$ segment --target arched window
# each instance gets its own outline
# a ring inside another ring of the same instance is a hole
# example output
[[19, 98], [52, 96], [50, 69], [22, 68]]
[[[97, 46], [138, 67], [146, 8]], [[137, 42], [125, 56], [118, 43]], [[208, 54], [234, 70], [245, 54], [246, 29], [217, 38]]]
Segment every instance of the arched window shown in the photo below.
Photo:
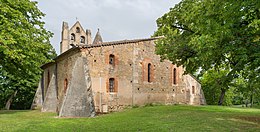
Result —
[[68, 80], [66, 78], [64, 81], [64, 93], [66, 93], [68, 86]]
[[192, 94], [195, 94], [195, 88], [196, 87], [192, 86]]
[[115, 65], [115, 56], [112, 54], [110, 54], [109, 57], [109, 64], [113, 66]]
[[71, 40], [74, 41], [75, 41], [75, 34], [72, 33], [71, 36]]
[[47, 87], [49, 87], [50, 79], [50, 74], [48, 70], [47, 77]]
[[76, 27], [76, 33], [80, 33], [80, 28], [78, 27]]
[[148, 66], [148, 82], [151, 82], [151, 63], [149, 63]]
[[175, 79], [177, 79], [177, 75], [176, 68], [174, 68], [173, 71], [173, 84], [177, 84], [177, 80]]
[[109, 81], [109, 92], [116, 92], [115, 89], [115, 79], [114, 78], [110, 78]]
[[82, 36], [80, 38], [80, 43], [85, 43], [85, 38], [86, 37]]

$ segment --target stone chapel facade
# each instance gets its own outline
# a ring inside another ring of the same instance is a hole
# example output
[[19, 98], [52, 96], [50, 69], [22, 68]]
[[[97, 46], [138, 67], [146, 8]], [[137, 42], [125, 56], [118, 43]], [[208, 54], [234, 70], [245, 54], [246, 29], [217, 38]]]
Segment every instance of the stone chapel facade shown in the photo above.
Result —
[[43, 111], [57, 112], [61, 116], [92, 116], [97, 112], [104, 113], [119, 110], [129, 106], [142, 105], [153, 103], [170, 104], [184, 104], [197, 105], [206, 104], [201, 85], [192, 75], [183, 75], [185, 69], [181, 66], [178, 67], [167, 60], [160, 61], [160, 56], [155, 54], [155, 41], [161, 37], [153, 38], [128, 40], [108, 42], [103, 42], [99, 31], [92, 42], [90, 29], [85, 31], [78, 21], [70, 29], [66, 22], [63, 22], [62, 31], [61, 54], [53, 60], [55, 61], [41, 66], [44, 71], [32, 106], [41, 106]]

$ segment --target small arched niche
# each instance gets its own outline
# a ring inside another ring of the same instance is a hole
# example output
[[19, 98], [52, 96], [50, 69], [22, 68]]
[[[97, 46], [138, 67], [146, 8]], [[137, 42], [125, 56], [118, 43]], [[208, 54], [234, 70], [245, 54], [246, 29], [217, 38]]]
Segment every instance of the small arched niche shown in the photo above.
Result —
[[76, 27], [76, 33], [80, 33], [80, 28], [78, 27]]

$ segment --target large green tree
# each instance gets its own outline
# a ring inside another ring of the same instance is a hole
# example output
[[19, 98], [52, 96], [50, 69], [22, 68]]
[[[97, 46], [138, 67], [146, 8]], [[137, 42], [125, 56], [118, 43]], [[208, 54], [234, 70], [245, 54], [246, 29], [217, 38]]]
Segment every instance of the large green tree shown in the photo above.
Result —
[[32, 100], [35, 89], [40, 76], [41, 72], [40, 66], [45, 63], [48, 62], [56, 55], [54, 50], [50, 43], [49, 39], [53, 34], [44, 28], [44, 22], [41, 20], [44, 15], [37, 7], [37, 3], [29, 0], [0, 0], [0, 106], [5, 105], [7, 109], [12, 108], [20, 108], [24, 109], [29, 107]]
[[241, 99], [245, 100], [245, 103], [247, 107], [249, 102], [251, 104], [250, 106], [252, 107], [254, 103], [255, 102], [260, 100], [260, 73], [253, 71], [249, 69], [248, 70], [244, 70], [240, 73], [242, 74], [241, 78], [236, 79], [237, 83], [235, 84], [238, 84], [237, 89], [238, 87], [237, 92], [241, 93], [241, 94], [243, 98]]
[[[202, 74], [212, 68], [216, 69], [220, 69], [224, 63], [230, 70], [223, 76], [219, 82], [220, 85], [230, 83], [234, 78], [238, 77], [238, 73], [244, 70], [249, 70], [255, 73], [260, 73], [260, 5], [260, 1], [256, 0], [183, 0], [178, 4], [174, 6], [170, 11], [157, 20], [158, 29], [153, 36], [165, 36], [165, 38], [158, 41], [156, 53], [160, 54], [162, 58], [166, 58], [170, 60], [174, 63], [186, 67], [186, 72], [193, 73], [200, 69]], [[251, 76], [252, 78], [256, 78], [256, 76]]]
[[[232, 103], [232, 97], [227, 95], [230, 95], [230, 90], [231, 91], [229, 88], [234, 84], [232, 82], [228, 83], [221, 83], [221, 79], [224, 77], [225, 77], [229, 70], [224, 68], [216, 70], [216, 69], [213, 68], [204, 73], [200, 80], [201, 80], [201, 82], [203, 90], [207, 103], [207, 104], [214, 105], [219, 104], [219, 102], [221, 102], [225, 105], [231, 105]], [[223, 94], [224, 92], [229, 94]], [[221, 96], [225, 96], [225, 100], [223, 97]], [[223, 100], [220, 100], [221, 99]]]

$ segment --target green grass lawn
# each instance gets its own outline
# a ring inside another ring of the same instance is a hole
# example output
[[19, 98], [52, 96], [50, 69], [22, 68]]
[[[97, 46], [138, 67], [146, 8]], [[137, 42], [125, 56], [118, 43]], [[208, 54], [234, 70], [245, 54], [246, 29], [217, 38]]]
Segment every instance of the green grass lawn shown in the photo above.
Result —
[[123, 132], [128, 131], [145, 131], [149, 132], [154, 131], [164, 132], [175, 131], [216, 131], [220, 132], [233, 131], [245, 131], [260, 132], [260, 109], [238, 108], [211, 106], [193, 106], [176, 105], [172, 106], [155, 106], [127, 109], [123, 111], [104, 115], [100, 115], [93, 118], [57, 118], [55, 113], [43, 113], [38, 110], [30, 111], [0, 111], [0, 131], [48, 131], [88, 131], [108, 132], [121, 131]]

